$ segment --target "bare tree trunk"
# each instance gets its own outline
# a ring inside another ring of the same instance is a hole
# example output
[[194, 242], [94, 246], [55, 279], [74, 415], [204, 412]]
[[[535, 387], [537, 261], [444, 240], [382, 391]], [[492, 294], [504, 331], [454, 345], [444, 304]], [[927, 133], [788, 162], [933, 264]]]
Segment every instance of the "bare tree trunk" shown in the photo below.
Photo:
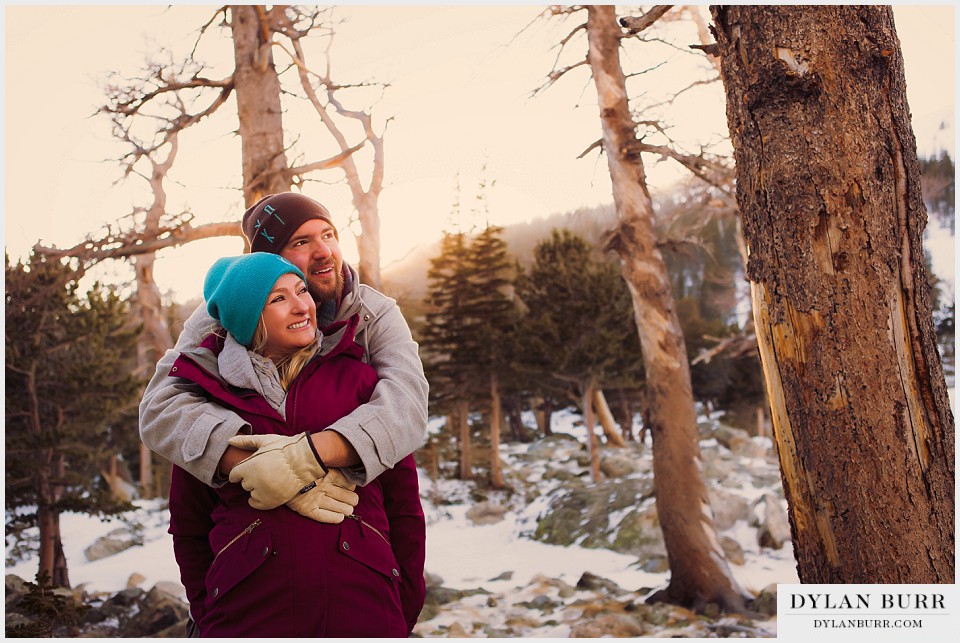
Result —
[[609, 445], [622, 448], [626, 446], [623, 437], [617, 429], [613, 416], [602, 390], [601, 388], [596, 388], [593, 399], [597, 415]]
[[599, 446], [597, 437], [595, 431], [595, 422], [593, 404], [596, 389], [594, 383], [591, 381], [583, 385], [584, 391], [581, 400], [583, 411], [583, 419], [585, 427], [587, 431], [588, 447], [590, 458], [590, 467], [592, 480], [595, 482], [600, 482], [599, 455]]
[[545, 438], [553, 434], [552, 429], [552, 423], [553, 405], [550, 401], [543, 399], [537, 410], [537, 417], [540, 428]]
[[290, 182], [283, 138], [282, 109], [280, 100], [281, 89], [274, 62], [272, 48], [272, 35], [269, 28], [270, 15], [260, 5], [231, 5], [231, 24], [235, 58], [234, 85], [238, 109], [242, 156], [243, 191], [245, 203], [248, 207], [265, 195], [290, 190]]
[[42, 469], [39, 473], [38, 498], [38, 521], [40, 542], [38, 574], [49, 576], [51, 584], [56, 587], [70, 587], [66, 558], [63, 551], [59, 517], [59, 511], [56, 506], [61, 494], [61, 481], [65, 473], [63, 455], [55, 453], [52, 449], [46, 449], [44, 455]]
[[890, 6], [834, 6], [736, 6], [712, 8], [722, 60], [728, 119], [737, 164], [737, 193], [749, 255], [747, 274], [751, 282], [754, 318], [790, 517], [800, 580], [805, 583], [954, 583], [954, 425], [934, 332], [921, 240], [926, 216], [905, 88], [902, 58]]
[[490, 436], [490, 482], [492, 487], [499, 488], [504, 486], [499, 452], [502, 417], [501, 401], [497, 377], [492, 372], [490, 378], [491, 393]]
[[378, 290], [382, 289], [382, 284], [380, 264], [380, 256], [381, 246], [378, 195], [369, 193], [364, 193], [361, 198], [355, 198], [355, 202], [361, 227], [361, 233], [357, 238], [359, 259], [357, 268], [361, 282], [369, 285]]
[[617, 404], [614, 408], [619, 408], [619, 412], [621, 417], [621, 431], [625, 441], [635, 441], [636, 439], [632, 430], [633, 422], [633, 411], [624, 389], [619, 389], [618, 394]]
[[464, 480], [472, 479], [472, 445], [468, 414], [468, 406], [466, 400], [458, 400], [456, 403], [456, 409], [455, 413], [458, 430], [459, 470], [460, 478]]
[[655, 598], [698, 608], [712, 602], [727, 610], [742, 611], [746, 595], [732, 577], [717, 538], [700, 464], [700, 451], [688, 361], [666, 267], [657, 245], [652, 203], [646, 187], [645, 172], [639, 154], [630, 154], [636, 142], [636, 125], [629, 110], [625, 78], [619, 59], [620, 33], [614, 7], [588, 5], [587, 33], [589, 44], [588, 60], [597, 90], [603, 134], [603, 147], [607, 157], [620, 226], [610, 246], [620, 254], [623, 275], [631, 292], [646, 374], [648, 411], [653, 440], [654, 492], [671, 570], [670, 585]]
[[522, 420], [522, 414], [523, 410], [521, 400], [519, 396], [512, 396], [507, 404], [509, 409], [511, 406], [513, 411], [508, 414], [508, 422], [510, 426], [512, 439], [517, 442], [523, 441], [525, 432]]

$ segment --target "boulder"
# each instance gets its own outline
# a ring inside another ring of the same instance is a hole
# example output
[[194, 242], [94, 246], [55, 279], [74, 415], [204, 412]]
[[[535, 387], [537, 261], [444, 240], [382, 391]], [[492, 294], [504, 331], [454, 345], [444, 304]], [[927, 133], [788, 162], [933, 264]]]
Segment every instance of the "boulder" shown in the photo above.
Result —
[[582, 590], [601, 591], [609, 594], [616, 595], [625, 593], [625, 590], [613, 581], [594, 574], [590, 572], [584, 572], [576, 584], [577, 589]]
[[599, 464], [601, 472], [608, 478], [623, 478], [640, 471], [641, 469], [636, 459], [623, 454], [609, 454], [602, 457]]
[[498, 523], [502, 521], [508, 509], [505, 507], [496, 503], [488, 501], [483, 501], [470, 508], [466, 513], [467, 518], [477, 525], [486, 525]]
[[556, 433], [536, 441], [527, 448], [526, 455], [528, 459], [546, 459], [555, 461], [559, 460], [558, 454], [562, 453], [564, 457], [569, 457], [570, 453], [577, 451], [581, 449], [581, 445], [578, 439], [566, 433]]
[[777, 616], [777, 583], [766, 586], [753, 601], [751, 607], [754, 611], [771, 616]]
[[26, 581], [13, 574], [7, 574], [5, 578], [5, 604], [7, 611], [18, 603], [24, 595], [28, 593]]
[[707, 489], [715, 527], [719, 531], [724, 531], [732, 528], [740, 520], [750, 521], [751, 511], [748, 501], [741, 496], [719, 487], [712, 486]]
[[100, 538], [83, 551], [88, 561], [94, 561], [109, 557], [136, 545], [142, 545], [142, 539], [123, 526], [111, 531], [106, 535]]
[[118, 635], [122, 637], [184, 637], [186, 633], [186, 626], [189, 615], [188, 604], [176, 597], [171, 595], [164, 589], [154, 586], [150, 591], [142, 595], [138, 603], [138, 609], [130, 610], [125, 616], [121, 617]]
[[146, 579], [146, 577], [139, 573], [135, 572], [129, 576], [126, 586], [128, 590], [129, 589], [139, 587]]
[[601, 615], [587, 622], [578, 624], [572, 627], [570, 635], [573, 638], [595, 638], [614, 637], [618, 638], [643, 636], [644, 631], [643, 624], [632, 615], [619, 613], [611, 613]]
[[779, 499], [774, 494], [767, 492], [757, 501], [756, 506], [760, 515], [760, 524], [758, 530], [758, 541], [760, 546], [775, 549], [780, 549], [786, 541], [792, 539], [788, 516]]
[[724, 552], [726, 558], [729, 563], [737, 565], [743, 565], [745, 561], [745, 556], [742, 547], [738, 541], [726, 535], [719, 535], [719, 542]]
[[588, 548], [608, 548], [618, 552], [641, 556], [662, 551], [662, 537], [657, 529], [649, 529], [655, 523], [653, 503], [644, 501], [652, 494], [652, 480], [644, 476], [618, 480], [604, 480], [597, 484], [589, 484], [579, 481], [559, 487], [549, 497], [547, 509], [539, 516], [532, 538], [548, 543], [567, 546], [575, 543]]
[[750, 449], [751, 435], [746, 431], [722, 424], [719, 424], [713, 432], [713, 437], [722, 445], [734, 453], [741, 454], [746, 449]]

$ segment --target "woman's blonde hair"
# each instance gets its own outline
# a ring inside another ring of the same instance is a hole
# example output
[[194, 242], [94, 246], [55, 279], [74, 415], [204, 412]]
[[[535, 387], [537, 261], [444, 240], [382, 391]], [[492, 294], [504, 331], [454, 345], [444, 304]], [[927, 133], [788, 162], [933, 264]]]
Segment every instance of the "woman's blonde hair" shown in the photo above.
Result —
[[[280, 382], [284, 390], [288, 389], [291, 384], [315, 354], [319, 343], [319, 337], [316, 337], [309, 345], [273, 360], [278, 372]], [[261, 314], [256, 327], [250, 349], [263, 356], [268, 340], [266, 328]]]

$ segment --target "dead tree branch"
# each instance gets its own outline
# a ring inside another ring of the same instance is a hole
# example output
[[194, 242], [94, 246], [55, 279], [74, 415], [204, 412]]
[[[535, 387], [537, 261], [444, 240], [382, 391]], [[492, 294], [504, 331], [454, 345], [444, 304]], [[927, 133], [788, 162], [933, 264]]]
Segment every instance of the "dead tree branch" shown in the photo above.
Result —
[[142, 232], [129, 234], [119, 239], [108, 237], [94, 240], [89, 239], [70, 248], [64, 249], [35, 245], [33, 249], [39, 254], [54, 258], [71, 257], [91, 265], [107, 259], [127, 258], [152, 253], [165, 248], [177, 247], [186, 243], [202, 239], [226, 236], [243, 237], [239, 222], [224, 222], [205, 224], [194, 227], [188, 221], [175, 228], [164, 228], [157, 237]]
[[619, 19], [620, 26], [626, 29], [624, 37], [632, 37], [644, 31], [650, 27], [673, 7], [673, 5], [656, 5], [644, 14], [636, 17], [626, 16]]

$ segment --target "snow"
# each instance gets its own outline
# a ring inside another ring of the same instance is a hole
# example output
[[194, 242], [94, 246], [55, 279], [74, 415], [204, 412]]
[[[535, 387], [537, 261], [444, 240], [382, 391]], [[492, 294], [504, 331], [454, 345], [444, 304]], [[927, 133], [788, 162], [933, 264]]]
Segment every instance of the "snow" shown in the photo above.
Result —
[[[470, 486], [462, 481], [442, 479], [434, 483], [421, 472], [421, 492], [428, 524], [426, 570], [443, 578], [443, 586], [455, 589], [483, 588], [496, 593], [527, 587], [538, 575], [559, 579], [574, 586], [585, 571], [614, 581], [626, 590], [653, 590], [667, 585], [669, 573], [648, 573], [636, 567], [636, 557], [601, 549], [546, 544], [521, 536], [532, 525], [524, 524], [517, 511], [510, 510], [498, 524], [476, 526], [465, 516], [470, 506]], [[65, 553], [72, 585], [84, 585], [88, 591], [115, 592], [125, 588], [130, 575], [137, 572], [147, 579], [140, 584], [146, 589], [161, 581], [179, 582], [179, 571], [173, 555], [171, 536], [167, 534], [168, 514], [162, 500], [136, 501], [138, 509], [123, 520], [101, 521], [95, 517], [65, 513], [61, 518]], [[773, 583], [798, 583], [793, 554], [789, 543], [781, 550], [761, 549], [756, 542], [755, 530], [742, 523], [725, 533], [736, 538], [745, 552], [745, 564], [732, 566], [731, 571], [742, 588], [756, 592]], [[87, 562], [83, 549], [124, 522], [142, 525], [143, 544], [101, 560]], [[563, 411], [554, 415], [555, 431], [586, 440], [586, 432], [578, 415]], [[8, 572], [33, 581], [39, 560], [35, 556], [6, 568]], [[537, 516], [547, 509], [547, 485], [555, 486], [555, 481], [548, 481], [541, 496], [523, 509], [524, 516]], [[762, 491], [747, 484], [738, 489], [724, 488], [755, 499]], [[506, 461], [528, 446], [507, 444], [501, 453]], [[458, 504], [434, 505], [429, 499], [439, 496]], [[510, 571], [509, 580], [492, 580]], [[538, 478], [543, 472], [532, 469], [531, 478]], [[553, 635], [566, 636], [560, 630]], [[543, 629], [537, 635], [547, 635]]]

